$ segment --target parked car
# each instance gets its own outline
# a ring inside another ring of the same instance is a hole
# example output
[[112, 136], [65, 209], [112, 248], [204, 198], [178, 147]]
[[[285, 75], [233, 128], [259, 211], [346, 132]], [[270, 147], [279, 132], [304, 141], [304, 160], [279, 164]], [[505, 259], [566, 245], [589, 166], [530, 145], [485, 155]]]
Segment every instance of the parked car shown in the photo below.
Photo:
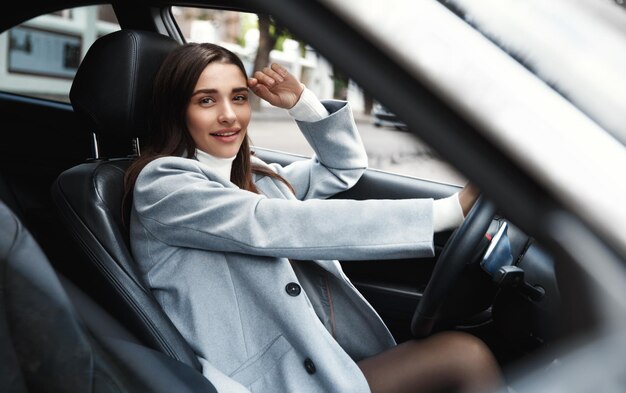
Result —
[[[191, 27], [179, 17], [186, 9], [200, 21], [216, 20], [216, 9], [269, 15], [368, 91], [377, 91], [377, 102], [403, 119], [407, 128], [481, 189], [482, 199], [467, 225], [435, 236], [436, 256], [417, 260], [341, 261], [344, 272], [381, 316], [398, 342], [424, 337], [444, 329], [467, 332], [483, 339], [495, 354], [510, 387], [517, 392], [611, 392], [624, 390], [626, 335], [626, 231], [625, 182], [626, 150], [623, 50], [626, 43], [626, 10], [617, 2], [541, 2], [401, 1], [369, 2], [367, 13], [359, 2], [325, 0], [320, 2], [196, 0], [146, 0], [109, 3], [79, 0], [30, 0], [6, 3], [0, 17], [0, 87], [0, 117], [5, 138], [0, 147], [0, 197], [13, 213], [0, 207], [0, 269], [2, 310], [0, 391], [83, 391], [92, 386], [128, 392], [148, 391], [215, 392], [194, 353], [137, 274], [120, 219], [122, 175], [130, 160], [142, 148], [141, 123], [130, 128], [121, 112], [139, 116], [147, 99], [134, 108], [116, 95], [116, 85], [129, 69], [116, 69], [135, 53], [133, 45], [103, 53], [95, 61], [111, 67], [105, 73], [84, 74], [80, 84], [104, 83], [93, 99], [125, 136], [97, 128], [66, 96], [89, 43], [118, 30], [158, 34], [151, 49], [163, 55], [172, 41], [182, 43]], [[369, 169], [354, 187], [334, 198], [368, 199], [441, 198], [459, 190], [459, 186]], [[255, 154], [267, 161], [285, 164], [304, 159], [301, 155], [255, 146]], [[100, 20], [79, 33], [79, 21], [90, 15]], [[217, 40], [217, 34], [203, 22], [193, 28]], [[142, 57], [136, 66], [158, 61], [158, 57]], [[588, 45], [593, 56], [575, 44]], [[107, 7], [86, 11], [93, 4]]]
[[375, 103], [372, 110], [373, 122], [374, 126], [379, 127], [392, 127], [400, 131], [404, 131], [408, 130], [407, 125], [399, 119], [396, 114], [390, 111], [384, 106], [379, 103]]

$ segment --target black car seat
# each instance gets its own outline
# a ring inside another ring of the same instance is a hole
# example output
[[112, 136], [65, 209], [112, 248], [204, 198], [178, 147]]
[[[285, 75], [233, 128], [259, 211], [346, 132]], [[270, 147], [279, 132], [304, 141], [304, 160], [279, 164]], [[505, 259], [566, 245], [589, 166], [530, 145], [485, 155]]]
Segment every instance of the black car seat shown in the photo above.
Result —
[[[127, 152], [115, 153], [109, 158], [103, 158], [96, 154], [96, 158], [64, 171], [52, 185], [52, 198], [61, 218], [90, 261], [86, 266], [75, 266], [63, 273], [119, 320], [137, 337], [149, 346], [199, 370], [201, 366], [193, 351], [163, 311], [139, 275], [129, 247], [127, 230], [122, 219], [123, 176], [132, 159], [130, 147]], [[131, 146], [131, 141], [146, 136], [153, 80], [159, 66], [167, 54], [180, 44], [170, 38], [156, 33], [132, 30], [121, 30], [99, 38], [90, 48], [77, 71], [70, 93], [70, 99], [75, 112], [85, 125], [85, 132], [93, 133], [94, 139], [101, 142], [95, 149], [104, 146]]]
[[[0, 392], [36, 392], [75, 393], [110, 392], [177, 392], [212, 393], [217, 392], [212, 384], [194, 369], [142, 344], [79, 290], [66, 283], [73, 290], [70, 296], [37, 243], [18, 217], [0, 200]], [[89, 309], [88, 313], [79, 313], [74, 302], [80, 302], [84, 312]], [[99, 325], [97, 335], [88, 329], [88, 325]], [[89, 315], [93, 320], [88, 324], [82, 315]]]

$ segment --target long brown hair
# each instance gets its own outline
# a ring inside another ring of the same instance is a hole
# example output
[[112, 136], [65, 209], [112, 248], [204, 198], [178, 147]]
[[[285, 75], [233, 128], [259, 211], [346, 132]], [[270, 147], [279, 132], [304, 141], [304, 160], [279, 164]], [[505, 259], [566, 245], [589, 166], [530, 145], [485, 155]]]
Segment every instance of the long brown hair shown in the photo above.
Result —
[[[127, 170], [124, 179], [124, 199], [123, 203], [124, 217], [127, 224], [132, 202], [132, 194], [138, 175], [147, 164], [160, 157], [169, 156], [178, 156], [195, 157], [196, 145], [188, 130], [185, 119], [187, 107], [196, 83], [204, 69], [211, 63], [218, 62], [236, 65], [247, 80], [246, 68], [236, 54], [218, 45], [207, 43], [187, 43], [177, 48], [166, 57], [155, 78], [152, 101], [152, 115], [150, 119], [151, 137], [140, 156], [136, 158]], [[251, 164], [250, 141], [247, 134], [233, 162], [231, 173], [231, 181], [240, 188], [258, 193], [251, 174], [256, 173], [276, 178], [284, 183], [295, 193], [291, 185], [282, 177], [269, 169]]]

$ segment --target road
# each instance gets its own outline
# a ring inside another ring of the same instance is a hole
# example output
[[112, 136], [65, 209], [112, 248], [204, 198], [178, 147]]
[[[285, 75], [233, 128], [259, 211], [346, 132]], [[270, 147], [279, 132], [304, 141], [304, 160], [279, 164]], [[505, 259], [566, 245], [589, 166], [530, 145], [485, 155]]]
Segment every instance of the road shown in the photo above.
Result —
[[[465, 178], [446, 163], [441, 161], [436, 154], [412, 134], [390, 128], [376, 128], [367, 116], [357, 116], [357, 125], [369, 158], [369, 167], [402, 174], [451, 184], [462, 185], [466, 183]], [[283, 151], [310, 156], [312, 150], [292, 120], [281, 113], [264, 113], [254, 113], [249, 129], [249, 134], [253, 145]]]

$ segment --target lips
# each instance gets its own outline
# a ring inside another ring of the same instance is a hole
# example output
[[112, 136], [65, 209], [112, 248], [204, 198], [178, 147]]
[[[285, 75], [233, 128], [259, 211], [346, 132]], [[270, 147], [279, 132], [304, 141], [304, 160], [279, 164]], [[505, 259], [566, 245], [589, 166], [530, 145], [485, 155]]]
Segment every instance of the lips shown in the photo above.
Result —
[[210, 133], [210, 135], [223, 142], [230, 142], [236, 140], [238, 135], [241, 131], [240, 129], [225, 129], [212, 133]]

